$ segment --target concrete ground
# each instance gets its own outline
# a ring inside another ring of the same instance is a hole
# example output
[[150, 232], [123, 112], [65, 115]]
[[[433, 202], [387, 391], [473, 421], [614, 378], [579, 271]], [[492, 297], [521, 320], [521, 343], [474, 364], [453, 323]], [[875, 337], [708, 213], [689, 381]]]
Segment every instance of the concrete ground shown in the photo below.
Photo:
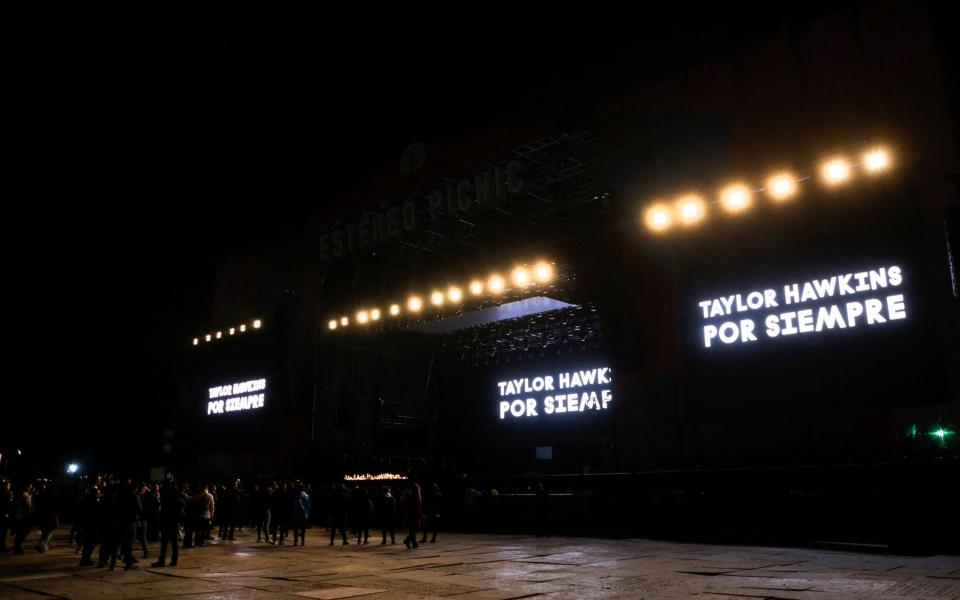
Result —
[[55, 546], [46, 554], [38, 554], [31, 543], [25, 555], [0, 554], [0, 598], [7, 600], [36, 600], [52, 598], [157, 598], [236, 599], [299, 598], [332, 599], [362, 597], [366, 599], [455, 597], [459, 600], [505, 600], [510, 598], [577, 599], [599, 598], [704, 599], [760, 598], [829, 600], [843, 598], [937, 599], [960, 598], [960, 556], [904, 556], [836, 550], [696, 544], [633, 539], [617, 540], [555, 537], [542, 539], [521, 535], [440, 534], [439, 541], [409, 552], [402, 544], [382, 546], [377, 542], [364, 546], [328, 546], [322, 529], [310, 529], [307, 547], [258, 545], [246, 529], [236, 542], [213, 542], [206, 548], [183, 551], [177, 568], [150, 568], [158, 548], [151, 546], [149, 560], [140, 559], [140, 569], [125, 572], [77, 566], [79, 556], [63, 544], [68, 532], [62, 530], [55, 535]]

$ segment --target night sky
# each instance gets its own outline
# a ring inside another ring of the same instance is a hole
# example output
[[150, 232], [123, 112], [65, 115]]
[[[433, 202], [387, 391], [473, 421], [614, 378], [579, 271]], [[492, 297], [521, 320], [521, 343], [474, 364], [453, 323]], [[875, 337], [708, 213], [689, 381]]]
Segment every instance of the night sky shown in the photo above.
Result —
[[332, 14], [322, 4], [303, 12], [195, 9], [185, 12], [83, 12], [21, 15], [6, 19], [4, 69], [4, 181], [2, 233], [4, 371], [6, 383], [0, 416], [0, 452], [22, 447], [38, 466], [59, 467], [67, 458], [80, 458], [104, 469], [129, 466], [158, 442], [148, 420], [174, 403], [175, 371], [188, 338], [209, 325], [214, 265], [222, 253], [301, 232], [305, 219], [416, 141], [427, 142], [550, 115], [563, 123], [599, 101], [705, 59], [729, 53], [828, 10], [821, 2], [759, 14], [750, 7], [693, 12], [692, 5], [654, 13], [555, 13], [557, 5], [543, 5], [538, 14], [483, 3], [456, 16], [441, 10], [385, 14], [371, 4], [362, 14]]

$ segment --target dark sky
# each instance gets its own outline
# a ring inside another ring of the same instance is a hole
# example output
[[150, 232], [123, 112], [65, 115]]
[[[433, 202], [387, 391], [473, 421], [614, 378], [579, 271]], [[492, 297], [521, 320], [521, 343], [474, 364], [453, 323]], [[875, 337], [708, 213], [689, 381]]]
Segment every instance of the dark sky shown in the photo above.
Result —
[[524, 11], [483, 2], [457, 15], [443, 10], [384, 13], [374, 4], [355, 14], [334, 14], [324, 5], [301, 11], [198, 8], [180, 12], [83, 12], [17, 15], [4, 24], [4, 183], [2, 229], [4, 364], [7, 379], [0, 417], [0, 451], [21, 447], [52, 465], [69, 456], [87, 456], [106, 466], [120, 453], [135, 456], [148, 444], [146, 421], [173, 401], [173, 376], [184, 341], [208, 324], [214, 263], [221, 252], [297, 233], [306, 217], [416, 140], [428, 141], [547, 115], [564, 118], [594, 101], [773, 34], [828, 10], [822, 2], [761, 12], [751, 7], [700, 9], [688, 4], [654, 10], [646, 3], [619, 14], [610, 9], [583, 15], [582, 6], [563, 14], [554, 3]]

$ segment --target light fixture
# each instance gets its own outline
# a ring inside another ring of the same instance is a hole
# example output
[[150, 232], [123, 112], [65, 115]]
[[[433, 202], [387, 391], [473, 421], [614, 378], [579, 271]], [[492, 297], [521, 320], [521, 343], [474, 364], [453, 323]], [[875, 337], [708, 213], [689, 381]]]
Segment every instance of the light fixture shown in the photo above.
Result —
[[72, 475], [77, 473], [79, 469], [79, 465], [75, 463], [71, 463], [67, 465], [66, 470], [68, 474]]
[[423, 306], [423, 300], [418, 296], [414, 295], [409, 298], [407, 302], [407, 308], [412, 312], [416, 313], [421, 311]]
[[797, 193], [797, 181], [795, 176], [790, 173], [783, 172], [771, 176], [767, 181], [766, 186], [766, 190], [770, 197], [777, 201], [784, 201], [789, 199]]
[[534, 267], [534, 278], [540, 283], [546, 283], [552, 280], [554, 276], [554, 269], [553, 265], [545, 261], [538, 261]]
[[199, 343], [199, 339], [197, 338], [193, 338], [193, 342], [192, 342], [194, 346], [197, 346]]
[[255, 329], [259, 329], [261, 326], [261, 320], [259, 319], [257, 319], [253, 321], [253, 328]]
[[483, 292], [484, 287], [482, 282], [478, 280], [473, 280], [469, 285], [469, 289], [471, 293], [476, 296], [481, 295]]
[[721, 205], [727, 212], [734, 213], [738, 213], [750, 208], [752, 201], [752, 192], [745, 184], [737, 183], [726, 187], [721, 191], [720, 200]]
[[362, 310], [357, 312], [356, 319], [357, 322], [362, 325], [367, 323], [369, 319], [369, 315], [366, 310]]
[[672, 225], [673, 217], [669, 207], [661, 203], [655, 204], [647, 209], [644, 216], [644, 220], [648, 229], [656, 233], [660, 233], [665, 231]]
[[347, 316], [343, 316], [342, 318], [341, 316], [340, 322], [341, 326], [348, 326], [349, 324], [349, 319]]
[[229, 335], [231, 335], [231, 336], [235, 334], [236, 330], [234, 327], [231, 327], [228, 331]]
[[205, 336], [205, 340], [206, 342], [210, 342], [212, 339], [212, 338], [211, 334], [206, 334]]
[[401, 310], [400, 306], [397, 304], [391, 304], [390, 308], [389, 306], [389, 311], [390, 315], [395, 316], [399, 315]]
[[438, 307], [443, 305], [444, 299], [444, 294], [439, 291], [433, 291], [430, 296], [430, 300], [431, 304]]
[[328, 323], [328, 329], [333, 330], [337, 329], [338, 324], [336, 319], [331, 319]]
[[241, 324], [239, 327], [239, 331], [243, 334], [246, 330], [246, 326], [245, 324]]
[[849, 180], [851, 176], [851, 168], [849, 163], [844, 157], [838, 157], [829, 160], [823, 163], [820, 170], [823, 181], [829, 185], [839, 185]]
[[370, 311], [370, 318], [372, 321], [376, 321], [380, 319], [381, 315], [381, 311], [379, 309], [375, 308]]
[[222, 333], [221, 331], [217, 331], [215, 335], [216, 339], [221, 339], [222, 337]]
[[462, 299], [463, 295], [462, 291], [459, 287], [455, 286], [451, 286], [447, 292], [447, 299], [454, 304], [459, 303]]
[[683, 196], [676, 201], [676, 212], [677, 218], [681, 225], [688, 226], [694, 225], [702, 221], [706, 214], [706, 204], [700, 196], [693, 194]]
[[503, 292], [505, 288], [506, 283], [503, 277], [498, 274], [493, 274], [488, 280], [487, 284], [487, 288], [491, 294], [499, 294]]
[[891, 164], [891, 159], [889, 151], [884, 148], [874, 148], [864, 153], [863, 158], [863, 166], [866, 171], [870, 173], [878, 173], [887, 170]]
[[514, 285], [521, 287], [527, 287], [531, 282], [530, 274], [526, 267], [520, 266], [516, 266], [511, 274], [511, 279]]

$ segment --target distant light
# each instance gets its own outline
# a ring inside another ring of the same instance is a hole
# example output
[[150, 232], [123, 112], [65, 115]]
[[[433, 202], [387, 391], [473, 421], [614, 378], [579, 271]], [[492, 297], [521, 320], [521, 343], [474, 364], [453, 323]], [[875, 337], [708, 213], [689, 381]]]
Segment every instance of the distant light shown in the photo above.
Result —
[[68, 464], [66, 469], [67, 473], [72, 475], [78, 472], [79, 468], [79, 466], [75, 463], [71, 463], [69, 464]]
[[222, 333], [221, 331], [217, 331], [215, 335], [216, 339], [221, 339], [222, 337]]
[[246, 326], [245, 324], [241, 324], [239, 327], [239, 331], [242, 333], [246, 331]]
[[421, 311], [423, 307], [423, 303], [422, 299], [418, 296], [414, 295], [409, 298], [407, 302], [407, 308], [412, 312], [416, 313]]
[[695, 194], [692, 194], [681, 197], [676, 203], [676, 212], [679, 222], [685, 226], [690, 226], [699, 223], [706, 215], [707, 208], [705, 203], [701, 197]]
[[850, 179], [851, 175], [851, 170], [849, 162], [845, 159], [841, 157], [826, 161], [821, 167], [821, 175], [825, 182], [830, 185], [838, 185], [843, 183]]
[[430, 302], [435, 306], [440, 307], [444, 302], [444, 294], [439, 291], [433, 291], [430, 296]]
[[874, 148], [863, 154], [863, 165], [865, 170], [870, 173], [878, 173], [886, 170], [890, 167], [891, 163], [890, 153], [884, 148]]
[[193, 342], [192, 342], [194, 346], [197, 346], [199, 343], [199, 339], [197, 338], [193, 338]]
[[380, 319], [381, 315], [381, 311], [380, 310], [375, 308], [370, 311], [370, 318], [372, 321], [376, 321]]
[[234, 335], [236, 330], [235, 328], [231, 327], [229, 330], [229, 335]]
[[784, 201], [789, 199], [797, 193], [797, 184], [796, 177], [790, 173], [778, 173], [768, 179], [766, 185], [766, 190], [770, 197], [777, 201]]
[[545, 261], [539, 261], [534, 267], [534, 278], [540, 283], [546, 283], [552, 280], [554, 276], [554, 269], [553, 265]]
[[338, 325], [336, 319], [331, 319], [328, 323], [328, 329], [332, 330], [336, 330]]
[[343, 316], [340, 320], [340, 325], [343, 326], [348, 326], [349, 324], [349, 319], [347, 316]]
[[503, 277], [497, 274], [493, 274], [488, 280], [487, 284], [487, 288], [491, 294], [499, 294], [503, 292], [505, 288], [506, 283]]
[[399, 315], [401, 309], [399, 305], [397, 304], [393, 304], [389, 307], [389, 311], [390, 315], [395, 316]]
[[447, 292], [447, 297], [450, 302], [455, 303], [459, 303], [462, 299], [463, 295], [462, 291], [459, 287], [455, 286], [451, 286]]
[[660, 233], [665, 231], [672, 225], [673, 217], [670, 208], [663, 204], [655, 204], [646, 210], [644, 218], [647, 228], [656, 233]]
[[473, 280], [469, 285], [469, 289], [471, 293], [476, 296], [481, 295], [484, 287], [482, 282], [478, 280]]
[[257, 319], [253, 321], [253, 328], [255, 329], [259, 329], [261, 326], [261, 320], [259, 319]]
[[738, 213], [750, 208], [752, 201], [752, 191], [746, 185], [737, 183], [729, 186], [722, 190], [720, 199], [721, 205], [727, 212], [734, 213]]
[[518, 266], [511, 272], [511, 279], [514, 285], [521, 287], [527, 287], [531, 282], [531, 278], [528, 269], [522, 266]]
[[22, 450], [18, 449], [17, 448], [17, 452], [18, 456], [21, 456], [22, 454]]
[[357, 312], [356, 319], [357, 322], [362, 325], [367, 323], [369, 319], [369, 314], [366, 310], [362, 310]]
[[212, 338], [211, 334], [206, 334], [205, 336], [205, 340], [206, 342], [210, 342], [212, 339]]

